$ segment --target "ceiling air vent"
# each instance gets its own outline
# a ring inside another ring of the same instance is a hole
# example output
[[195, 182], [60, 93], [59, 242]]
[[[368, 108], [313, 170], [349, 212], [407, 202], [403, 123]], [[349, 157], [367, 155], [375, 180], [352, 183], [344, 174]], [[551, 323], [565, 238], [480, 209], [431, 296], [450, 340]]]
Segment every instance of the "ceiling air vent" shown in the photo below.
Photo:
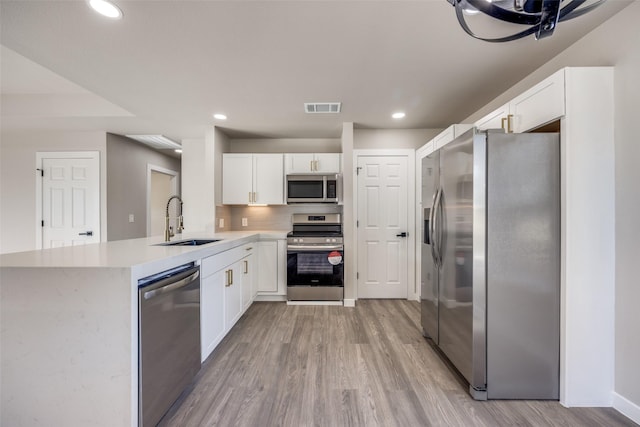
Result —
[[332, 113], [336, 114], [341, 112], [341, 102], [325, 102], [323, 103], [304, 103], [305, 112], [310, 114], [323, 113]]
[[156, 149], [178, 149], [182, 148], [181, 145], [170, 139], [162, 135], [124, 135], [127, 137], [135, 140]]

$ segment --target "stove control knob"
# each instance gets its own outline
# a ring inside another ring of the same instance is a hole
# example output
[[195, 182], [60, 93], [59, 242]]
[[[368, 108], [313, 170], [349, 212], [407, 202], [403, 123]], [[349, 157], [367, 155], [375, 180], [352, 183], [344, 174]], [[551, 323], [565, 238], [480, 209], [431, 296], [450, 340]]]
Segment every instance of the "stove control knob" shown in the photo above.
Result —
[[331, 242], [334, 242], [335, 244], [336, 240], [335, 238], [331, 240], [333, 241]]
[[326, 241], [327, 243], [331, 242], [331, 239], [328, 239], [327, 237]]
[[295, 238], [293, 240], [294, 243], [297, 243], [299, 239]]

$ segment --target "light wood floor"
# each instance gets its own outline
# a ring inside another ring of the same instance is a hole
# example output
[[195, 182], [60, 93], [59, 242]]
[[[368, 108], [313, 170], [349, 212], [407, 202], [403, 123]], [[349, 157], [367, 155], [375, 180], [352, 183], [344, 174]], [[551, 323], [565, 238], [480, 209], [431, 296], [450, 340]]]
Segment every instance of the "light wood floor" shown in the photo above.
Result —
[[162, 426], [448, 426], [631, 426], [636, 425], [611, 408], [564, 408], [556, 401], [498, 401], [478, 402], [471, 399], [463, 385], [421, 335], [419, 303], [399, 300], [359, 300], [355, 308], [328, 306], [288, 306], [283, 303], [254, 303], [205, 363], [193, 385], [171, 409], [162, 422]]

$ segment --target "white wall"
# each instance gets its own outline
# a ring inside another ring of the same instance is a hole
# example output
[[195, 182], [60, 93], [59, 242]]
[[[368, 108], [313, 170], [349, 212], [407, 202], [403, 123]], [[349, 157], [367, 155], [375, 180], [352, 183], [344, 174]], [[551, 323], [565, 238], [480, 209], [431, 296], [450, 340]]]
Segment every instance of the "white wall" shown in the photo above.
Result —
[[229, 148], [229, 152], [236, 153], [295, 153], [299, 152], [316, 153], [328, 153], [341, 152], [341, 140], [329, 138], [277, 138], [263, 139], [258, 138], [254, 139], [232, 139]]
[[426, 143], [439, 133], [442, 129], [354, 129], [354, 149], [417, 149]]
[[356, 269], [357, 263], [353, 256], [355, 254], [354, 247], [356, 243], [356, 238], [355, 227], [353, 226], [354, 218], [354, 209], [353, 205], [354, 193], [354, 179], [355, 171], [353, 171], [354, 127], [352, 122], [347, 123], [343, 123], [343, 129], [341, 138], [342, 152], [343, 188], [343, 231], [345, 252], [344, 291], [344, 301], [345, 305], [352, 305], [355, 303], [356, 291]]
[[2, 132], [0, 146], [0, 253], [34, 250], [36, 246], [36, 179], [38, 175], [36, 170], [36, 151], [96, 151], [100, 152], [101, 210], [101, 240], [107, 239], [106, 203], [106, 132], [30, 132]]
[[[640, 276], [637, 271], [637, 266], [640, 261], [638, 242], [640, 238], [640, 192], [637, 187], [640, 182], [640, 146], [638, 142], [636, 122], [640, 111], [640, 85], [637, 77], [640, 73], [640, 2], [636, 1], [543, 66], [515, 86], [463, 121], [472, 122], [493, 110], [556, 70], [565, 66], [614, 65], [615, 141], [615, 254], [615, 376], [613, 406], [640, 423], [640, 334], [638, 330], [640, 323], [640, 310], [636, 307], [640, 297]], [[600, 345], [598, 337], [593, 336], [593, 346]], [[593, 203], [598, 203], [598, 194], [593, 194]], [[594, 169], [588, 172], [597, 174], [598, 170]]]

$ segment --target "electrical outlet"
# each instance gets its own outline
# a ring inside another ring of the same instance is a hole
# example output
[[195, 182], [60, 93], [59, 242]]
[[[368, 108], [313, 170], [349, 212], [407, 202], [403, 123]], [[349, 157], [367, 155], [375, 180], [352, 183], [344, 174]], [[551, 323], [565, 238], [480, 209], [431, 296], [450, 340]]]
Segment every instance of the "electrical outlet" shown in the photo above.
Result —
[[224, 218], [219, 218], [219, 228], [224, 228]]
[[242, 226], [244, 227], [248, 226], [248, 219], [246, 218], [242, 218]]
[[134, 223], [135, 221], [135, 219], [134, 214], [129, 214], [129, 215], [128, 219], [129, 223]]

